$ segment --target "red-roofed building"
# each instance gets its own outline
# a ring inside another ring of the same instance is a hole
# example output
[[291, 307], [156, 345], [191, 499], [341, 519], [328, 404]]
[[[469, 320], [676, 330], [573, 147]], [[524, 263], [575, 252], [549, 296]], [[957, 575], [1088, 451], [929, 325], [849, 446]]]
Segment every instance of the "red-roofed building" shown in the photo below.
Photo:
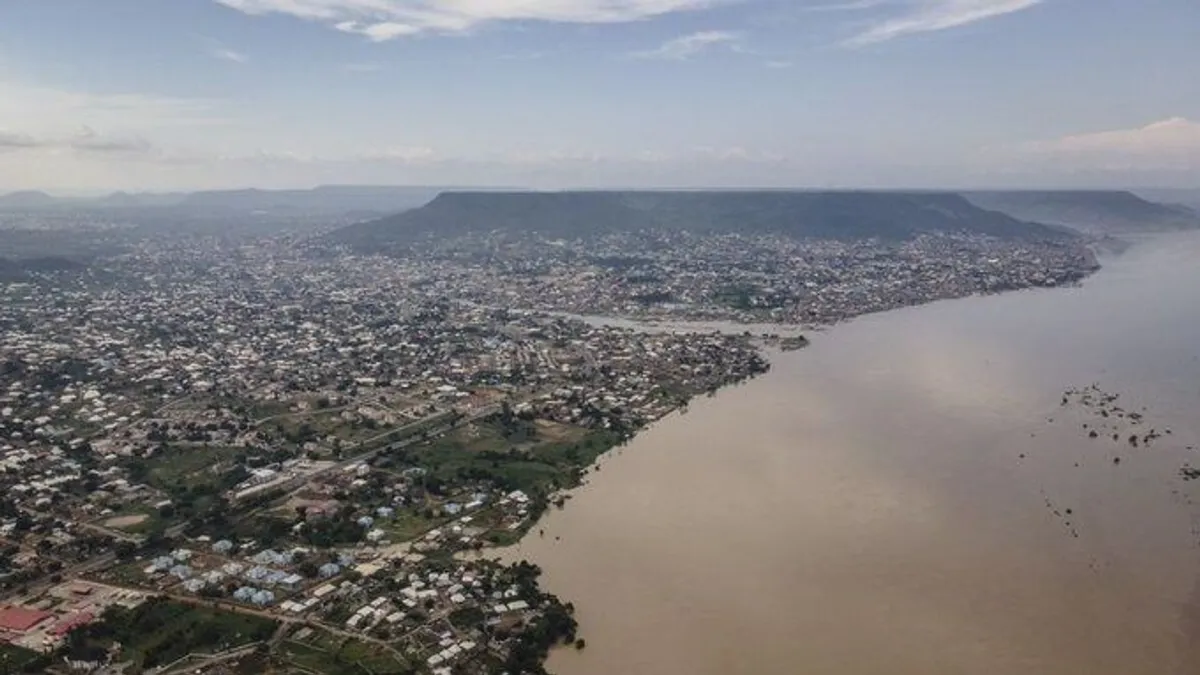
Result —
[[20, 607], [9, 607], [0, 609], [0, 632], [14, 634], [24, 634], [51, 617], [51, 613]]
[[56, 637], [61, 637], [65, 635], [75, 628], [81, 626], [91, 623], [96, 617], [90, 612], [83, 611], [69, 616], [63, 619], [50, 629], [49, 633]]

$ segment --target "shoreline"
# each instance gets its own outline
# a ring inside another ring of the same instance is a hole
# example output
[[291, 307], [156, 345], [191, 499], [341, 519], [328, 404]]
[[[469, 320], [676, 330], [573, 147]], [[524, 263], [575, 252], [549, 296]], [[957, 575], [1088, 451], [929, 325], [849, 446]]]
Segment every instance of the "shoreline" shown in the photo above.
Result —
[[1122, 255], [1148, 241], [1153, 237], [1130, 242], [1124, 239], [1115, 239], [1125, 245], [1118, 250], [1103, 252], [1098, 248], [1101, 242], [1088, 243], [1087, 248], [1093, 254], [1094, 267], [1078, 271], [1079, 276], [1066, 283], [1051, 285], [1030, 285], [1014, 288], [935, 297], [921, 301], [877, 310], [870, 310], [854, 314], [830, 323], [789, 323], [764, 321], [759, 318], [747, 321], [734, 318], [725, 319], [705, 318], [693, 319], [652, 316], [624, 315], [605, 316], [598, 314], [528, 308], [524, 311], [583, 321], [589, 325], [623, 328], [646, 333], [707, 334], [742, 335], [748, 333], [753, 337], [787, 338], [806, 333], [823, 333], [833, 328], [864, 318], [917, 308], [940, 303], [1037, 291], [1051, 291], [1079, 287], [1104, 269], [1103, 259]]
[[[582, 321], [590, 325], [623, 328], [650, 333], [747, 335], [768, 364], [768, 370], [728, 384], [708, 393], [704, 398], [716, 399], [734, 387], [760, 380], [770, 375], [780, 357], [794, 351], [802, 351], [812, 345], [804, 333], [823, 333], [866, 317], [880, 316], [942, 303], [1035, 291], [1048, 291], [1079, 287], [1104, 269], [1097, 257], [1096, 266], [1071, 283], [1051, 286], [1031, 286], [1001, 291], [942, 297], [879, 311], [864, 312], [827, 325], [752, 323], [738, 323], [730, 321], [697, 321], [644, 319], [573, 314], [565, 312], [546, 312], [552, 315]], [[507, 565], [527, 563], [537, 566], [536, 562], [522, 555], [525, 546], [533, 537], [544, 538], [546, 521], [557, 511], [567, 509], [571, 500], [591, 485], [589, 475], [599, 471], [608, 459], [620, 455], [623, 449], [641, 437], [670, 422], [689, 413], [689, 404], [699, 396], [694, 396], [682, 405], [647, 425], [600, 454], [581, 470], [580, 484], [558, 490], [550, 495], [546, 507], [513, 544], [494, 546], [458, 554], [469, 560], [488, 560]], [[550, 653], [578, 651], [573, 643], [553, 647]], [[797, 338], [804, 342], [797, 347], [782, 348], [778, 345]], [[559, 598], [558, 594], [542, 588], [549, 595], [572, 606], [573, 598]], [[586, 639], [588, 625], [581, 621], [578, 628], [581, 636]]]

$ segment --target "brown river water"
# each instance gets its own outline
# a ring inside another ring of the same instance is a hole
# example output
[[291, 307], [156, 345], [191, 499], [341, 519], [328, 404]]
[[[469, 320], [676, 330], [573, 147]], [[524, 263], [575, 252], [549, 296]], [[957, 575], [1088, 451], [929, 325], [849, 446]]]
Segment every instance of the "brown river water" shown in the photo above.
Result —
[[[510, 555], [540, 564], [547, 589], [574, 603], [587, 648], [554, 652], [548, 668], [559, 675], [663, 674], [670, 675], [764, 674], [927, 675], [951, 674], [1160, 675], [1200, 673], [1200, 531], [1200, 484], [1183, 480], [1178, 470], [1188, 462], [1200, 466], [1200, 407], [1200, 235], [1172, 235], [1143, 241], [1079, 287], [949, 301], [862, 318], [817, 334], [810, 349], [775, 356], [770, 374], [693, 403], [605, 457], [563, 510], [554, 510]], [[1098, 424], [1096, 412], [1060, 404], [1064, 389], [1094, 384], [1119, 395], [1122, 406], [1145, 410], [1146, 426], [1173, 431], [1147, 448], [1088, 436], [1081, 424]]]

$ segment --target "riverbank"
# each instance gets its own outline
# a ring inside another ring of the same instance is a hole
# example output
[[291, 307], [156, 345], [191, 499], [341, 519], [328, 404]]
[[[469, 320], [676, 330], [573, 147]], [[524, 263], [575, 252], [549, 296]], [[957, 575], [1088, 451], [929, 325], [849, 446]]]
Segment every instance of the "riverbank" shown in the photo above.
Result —
[[[1200, 664], [1181, 636], [1196, 634], [1178, 608], [1190, 606], [1197, 562], [1179, 468], [1197, 431], [1187, 415], [1200, 369], [1193, 362], [1200, 327], [1186, 308], [1197, 304], [1200, 274], [1177, 263], [1200, 250], [1200, 240], [1185, 239], [1133, 250], [1079, 287], [957, 300], [864, 317], [828, 330], [802, 354], [774, 354], [772, 373], [693, 404], [688, 416], [670, 415], [607, 457], [564, 511], [550, 510], [534, 533], [504, 555], [531, 559], [543, 568], [546, 588], [574, 603], [588, 650], [552, 654], [548, 669], [561, 675], [628, 673], [1008, 673], [1014, 672], [1183, 673], [1182, 664]], [[1047, 424], [1065, 387], [1099, 378], [1156, 411], [1176, 431], [1175, 443], [1113, 463], [1084, 434]], [[1070, 537], [1044, 504], [1047, 499], [1074, 512], [1079, 537]]]

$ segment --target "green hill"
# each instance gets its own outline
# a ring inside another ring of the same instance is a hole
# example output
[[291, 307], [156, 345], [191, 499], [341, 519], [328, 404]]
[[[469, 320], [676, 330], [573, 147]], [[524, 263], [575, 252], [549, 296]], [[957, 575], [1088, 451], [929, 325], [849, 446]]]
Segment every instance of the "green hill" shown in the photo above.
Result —
[[1068, 239], [1073, 235], [1059, 228], [1023, 222], [1004, 214], [981, 209], [957, 194], [943, 193], [850, 192], [628, 192], [445, 192], [423, 207], [389, 217], [350, 226], [330, 234], [330, 240], [365, 252], [384, 251], [424, 237], [450, 237], [489, 231], [532, 232], [551, 238], [570, 238], [649, 229], [668, 229], [715, 233], [750, 233], [838, 239], [870, 238], [905, 239], [926, 232], [969, 232], [1008, 238]]
[[1019, 219], [1068, 227], [1090, 234], [1123, 234], [1200, 228], [1200, 214], [1187, 208], [1148, 201], [1130, 192], [1124, 191], [998, 191], [966, 193], [966, 198], [980, 207], [1001, 212]]

